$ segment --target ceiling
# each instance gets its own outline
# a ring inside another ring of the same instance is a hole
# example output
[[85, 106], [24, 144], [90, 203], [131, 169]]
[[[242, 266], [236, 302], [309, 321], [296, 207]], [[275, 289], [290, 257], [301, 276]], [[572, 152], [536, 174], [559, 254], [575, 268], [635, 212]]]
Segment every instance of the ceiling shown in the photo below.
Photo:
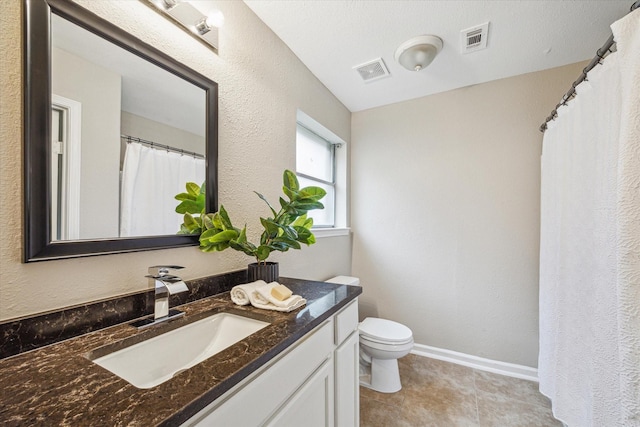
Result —
[[[469, 0], [462, 1], [396, 0], [244, 0], [247, 5], [270, 27], [312, 72], [350, 111], [354, 112], [507, 77], [551, 68], [592, 58], [611, 34], [610, 25], [629, 11], [633, 0], [511, 0], [491, 1]], [[394, 50], [408, 38], [433, 33], [444, 40], [444, 48], [430, 66], [419, 72], [408, 71], [394, 61]], [[490, 21], [487, 49], [465, 54], [460, 51], [460, 31]], [[390, 77], [364, 83], [353, 67], [381, 57], [389, 69]]]

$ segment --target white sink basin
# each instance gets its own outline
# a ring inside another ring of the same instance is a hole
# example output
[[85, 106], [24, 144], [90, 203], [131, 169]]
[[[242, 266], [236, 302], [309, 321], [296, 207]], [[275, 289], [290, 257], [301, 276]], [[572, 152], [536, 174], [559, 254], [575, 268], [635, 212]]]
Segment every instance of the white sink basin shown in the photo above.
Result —
[[137, 387], [143, 389], [154, 387], [172, 378], [175, 374], [191, 367], [199, 363], [261, 329], [269, 325], [269, 323], [228, 313], [219, 313], [106, 355], [92, 361], [117, 375]]

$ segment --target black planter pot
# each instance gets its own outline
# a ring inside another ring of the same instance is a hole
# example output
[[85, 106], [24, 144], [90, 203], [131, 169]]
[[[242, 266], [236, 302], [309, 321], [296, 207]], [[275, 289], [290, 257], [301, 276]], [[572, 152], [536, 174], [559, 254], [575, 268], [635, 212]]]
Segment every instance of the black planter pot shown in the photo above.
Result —
[[279, 264], [276, 262], [266, 262], [266, 264], [258, 263], [253, 263], [248, 265], [248, 281], [251, 282], [258, 280], [262, 280], [268, 283], [279, 280]]

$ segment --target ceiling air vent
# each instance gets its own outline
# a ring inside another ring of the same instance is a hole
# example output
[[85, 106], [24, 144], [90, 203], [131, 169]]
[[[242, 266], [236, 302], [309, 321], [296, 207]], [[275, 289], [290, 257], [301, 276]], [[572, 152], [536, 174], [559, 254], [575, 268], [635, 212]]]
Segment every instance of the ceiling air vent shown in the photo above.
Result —
[[478, 50], [485, 49], [487, 45], [489, 22], [466, 29], [461, 31], [461, 52], [464, 54], [474, 52]]
[[362, 79], [366, 82], [370, 82], [376, 80], [389, 76], [390, 74], [382, 58], [379, 58], [354, 67], [352, 68], [357, 71]]

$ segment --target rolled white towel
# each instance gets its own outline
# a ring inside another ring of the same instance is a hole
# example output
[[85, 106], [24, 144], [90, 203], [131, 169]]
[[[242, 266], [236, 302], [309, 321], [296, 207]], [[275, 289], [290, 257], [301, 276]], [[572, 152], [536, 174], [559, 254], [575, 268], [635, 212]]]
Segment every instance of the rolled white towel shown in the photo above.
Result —
[[261, 309], [272, 310], [282, 312], [289, 312], [298, 309], [306, 304], [306, 299], [301, 298], [293, 305], [289, 307], [279, 307], [269, 302], [265, 303], [260, 301], [265, 301], [257, 292], [252, 292], [251, 304], [255, 307]]
[[[271, 293], [271, 290], [280, 283], [276, 282], [272, 282], [270, 283], [258, 284], [255, 290], [259, 297], [259, 301], [262, 303], [270, 303], [278, 307], [283, 308], [289, 308], [294, 306], [299, 307], [299, 301], [304, 299], [298, 295], [293, 295], [285, 300], [281, 301], [275, 298]], [[303, 302], [306, 303], [306, 300]]]
[[260, 280], [250, 283], [238, 285], [233, 287], [230, 292], [232, 301], [238, 305], [247, 305], [251, 303], [251, 296], [259, 285], [266, 285], [266, 282]]

